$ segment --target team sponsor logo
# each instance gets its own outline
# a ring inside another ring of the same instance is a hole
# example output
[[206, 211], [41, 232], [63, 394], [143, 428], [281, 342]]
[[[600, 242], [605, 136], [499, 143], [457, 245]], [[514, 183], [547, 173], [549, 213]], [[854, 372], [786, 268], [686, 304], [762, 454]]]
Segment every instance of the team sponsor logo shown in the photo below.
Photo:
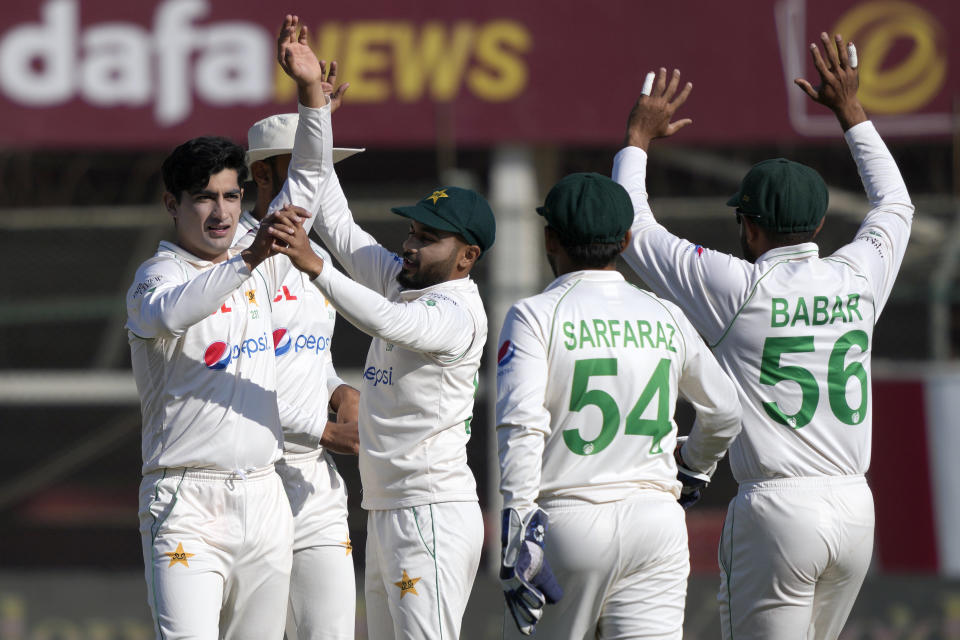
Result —
[[216, 341], [207, 347], [204, 354], [204, 361], [207, 368], [217, 370], [226, 368], [229, 364], [231, 360], [232, 351], [227, 343], [222, 341]]
[[251, 357], [261, 352], [272, 351], [274, 346], [265, 332], [257, 338], [250, 338], [235, 346], [223, 341], [215, 341], [206, 348], [204, 354], [204, 363], [209, 369], [216, 370], [224, 369], [233, 361], [244, 355]]
[[515, 346], [510, 340], [506, 340], [500, 347], [498, 353], [498, 367], [506, 365], [513, 357], [515, 353]]
[[292, 345], [292, 340], [290, 335], [286, 328], [281, 328], [273, 331], [273, 340], [275, 356], [279, 357], [287, 353], [290, 349]]
[[382, 369], [371, 366], [364, 371], [364, 379], [371, 381], [374, 387], [381, 385], [392, 385], [392, 366], [388, 369]]
[[302, 334], [294, 337], [286, 328], [281, 328], [273, 331], [273, 343], [275, 356], [282, 356], [290, 351], [292, 347], [294, 353], [298, 353], [302, 351], [308, 351], [318, 355], [329, 350], [331, 343], [331, 337], [319, 335], [319, 336]]

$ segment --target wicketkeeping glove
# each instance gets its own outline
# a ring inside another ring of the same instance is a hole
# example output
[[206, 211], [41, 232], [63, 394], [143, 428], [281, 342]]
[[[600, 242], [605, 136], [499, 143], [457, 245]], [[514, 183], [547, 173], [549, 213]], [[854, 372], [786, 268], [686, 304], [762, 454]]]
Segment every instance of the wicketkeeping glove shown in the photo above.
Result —
[[538, 507], [523, 517], [515, 509], [509, 508], [502, 511], [502, 559], [500, 577], [507, 606], [522, 634], [530, 636], [541, 617], [545, 603], [556, 604], [562, 597], [563, 591], [553, 574], [544, 553], [544, 542], [548, 524], [548, 515]]
[[682, 445], [686, 442], [688, 436], [679, 436], [674, 452], [674, 455], [678, 473], [677, 478], [682, 484], [681, 495], [678, 501], [685, 510], [694, 505], [701, 497], [701, 490], [708, 485], [711, 479], [710, 475], [693, 470], [687, 467], [682, 457], [681, 452]]

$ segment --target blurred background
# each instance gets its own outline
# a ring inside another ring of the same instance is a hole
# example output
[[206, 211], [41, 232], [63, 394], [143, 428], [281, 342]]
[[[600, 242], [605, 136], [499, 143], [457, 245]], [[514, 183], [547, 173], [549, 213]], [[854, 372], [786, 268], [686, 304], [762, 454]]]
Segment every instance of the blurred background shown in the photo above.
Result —
[[[898, 162], [918, 211], [897, 285], [876, 329], [873, 351], [874, 452], [869, 479], [875, 493], [877, 524], [873, 567], [844, 633], [843, 639], [960, 639], [960, 442], [960, 42], [960, 8], [954, 0], [740, 0], [722, 3], [658, 3], [612, 0], [600, 3], [425, 0], [400, 4], [383, 0], [330, 6], [291, 0], [277, 11], [252, 0], [147, 0], [122, 4], [109, 0], [7, 0], [0, 16], [0, 445], [0, 640], [153, 638], [146, 598], [136, 512], [140, 465], [138, 400], [130, 372], [124, 297], [136, 269], [173, 230], [160, 205], [160, 163], [173, 146], [196, 135], [223, 134], [245, 145], [248, 125], [273, 113], [295, 110], [295, 91], [274, 62], [275, 32], [284, 12], [297, 13], [310, 28], [319, 57], [340, 62], [340, 80], [352, 83], [343, 108], [334, 117], [335, 144], [367, 149], [336, 166], [356, 219], [388, 247], [398, 249], [406, 224], [388, 212], [391, 205], [413, 203], [441, 183], [472, 187], [487, 195], [498, 217], [498, 239], [475, 273], [487, 306], [491, 332], [468, 453], [487, 515], [487, 551], [464, 622], [464, 639], [499, 638], [502, 600], [495, 574], [498, 549], [497, 461], [493, 425], [496, 337], [508, 305], [540, 290], [552, 279], [542, 253], [542, 223], [534, 210], [553, 183], [574, 170], [609, 173], [630, 110], [648, 69], [679, 67], [695, 89], [678, 116], [695, 120], [676, 137], [653, 143], [647, 181], [655, 214], [668, 228], [698, 244], [737, 253], [737, 228], [724, 202], [752, 163], [780, 155], [814, 166], [831, 186], [829, 217], [818, 242], [824, 256], [852, 239], [868, 203], [833, 114], [808, 100], [791, 79], [815, 77], [807, 47], [824, 30], [841, 33], [858, 45], [861, 69], [860, 98]], [[737, 486], [724, 465], [701, 503], [688, 514], [692, 563], [685, 632], [687, 640], [718, 638], [716, 549], [725, 509]], [[338, 320], [333, 349], [336, 368], [358, 387], [369, 338]], [[355, 459], [337, 458], [351, 491], [351, 528], [361, 586], [365, 522]], [[676, 416], [681, 433], [689, 429], [692, 411], [681, 405]], [[366, 638], [360, 585], [357, 638]]]

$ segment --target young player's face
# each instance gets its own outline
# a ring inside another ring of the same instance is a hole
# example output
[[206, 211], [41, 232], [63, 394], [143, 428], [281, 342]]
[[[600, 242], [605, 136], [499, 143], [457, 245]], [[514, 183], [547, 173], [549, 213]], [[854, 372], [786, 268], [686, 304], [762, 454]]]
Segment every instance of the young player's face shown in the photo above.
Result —
[[242, 190], [239, 185], [237, 172], [233, 169], [225, 169], [210, 176], [207, 184], [196, 193], [181, 192], [179, 204], [170, 192], [164, 195], [164, 201], [175, 222], [178, 245], [198, 257], [215, 262], [224, 261], [227, 256], [227, 250], [231, 247], [241, 211]]
[[415, 221], [411, 221], [408, 235], [402, 246], [403, 265], [396, 279], [406, 289], [422, 289], [451, 279], [462, 248], [466, 246], [464, 242], [458, 239], [457, 234], [432, 228]]

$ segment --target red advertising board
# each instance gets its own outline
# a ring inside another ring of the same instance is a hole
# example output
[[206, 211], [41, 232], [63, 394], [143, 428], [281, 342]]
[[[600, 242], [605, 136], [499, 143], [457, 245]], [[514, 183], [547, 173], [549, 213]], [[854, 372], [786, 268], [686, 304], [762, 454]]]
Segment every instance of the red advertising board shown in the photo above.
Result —
[[[480, 146], [512, 141], [542, 144], [615, 144], [647, 70], [678, 66], [695, 88], [682, 114], [694, 118], [678, 142], [737, 143], [793, 141], [838, 135], [830, 113], [810, 102], [791, 81], [799, 74], [814, 79], [807, 46], [821, 30], [840, 31], [857, 42], [861, 67], [861, 98], [885, 136], [949, 136], [960, 63], [960, 46], [947, 35], [960, 31], [960, 9], [954, 0], [755, 0], [653, 3], [630, 0], [610, 0], [600, 3], [489, 0], [483, 3], [442, 0], [400, 3], [383, 0], [335, 4], [290, 0], [285, 10], [298, 13], [313, 33], [311, 41], [321, 57], [340, 61], [342, 79], [351, 83], [346, 106], [336, 119], [337, 144], [387, 146], [430, 146], [440, 138]], [[105, 0], [7, 0], [0, 19], [0, 145], [8, 147], [167, 147], [194, 135], [216, 133], [243, 140], [248, 124], [271, 113], [294, 110], [295, 92], [273, 60], [275, 32], [283, 14], [255, 0], [148, 0], [126, 3]]]

